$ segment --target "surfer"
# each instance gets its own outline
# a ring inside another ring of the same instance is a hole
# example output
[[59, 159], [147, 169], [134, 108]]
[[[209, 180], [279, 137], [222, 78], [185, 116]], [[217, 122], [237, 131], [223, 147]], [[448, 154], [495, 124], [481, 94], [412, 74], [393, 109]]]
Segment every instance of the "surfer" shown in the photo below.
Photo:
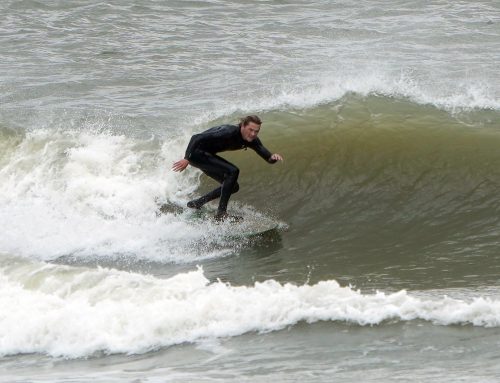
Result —
[[201, 133], [192, 136], [187, 148], [183, 159], [173, 163], [172, 170], [176, 172], [182, 172], [189, 165], [196, 167], [221, 184], [221, 186], [197, 199], [188, 202], [187, 207], [199, 210], [205, 204], [220, 197], [218, 210], [214, 219], [221, 221], [228, 218], [227, 205], [231, 195], [239, 190], [239, 186], [237, 182], [239, 170], [235, 165], [217, 155], [218, 152], [251, 148], [261, 157], [269, 163], [273, 164], [284, 159], [278, 154], [271, 154], [263, 145], [258, 136], [262, 122], [258, 116], [251, 115], [241, 119], [239, 125], [222, 125], [211, 128]]

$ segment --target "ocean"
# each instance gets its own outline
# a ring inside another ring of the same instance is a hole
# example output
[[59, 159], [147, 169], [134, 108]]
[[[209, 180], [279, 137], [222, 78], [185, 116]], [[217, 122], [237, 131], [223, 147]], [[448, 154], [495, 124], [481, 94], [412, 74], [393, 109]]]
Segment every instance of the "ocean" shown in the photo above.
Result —
[[[231, 1], [5, 0], [0, 3], [0, 381], [5, 382], [371, 382], [500, 382], [500, 1], [292, 0]], [[251, 150], [221, 154], [240, 168], [240, 191], [231, 198], [228, 211], [279, 225], [276, 230], [259, 237], [234, 236], [235, 226], [191, 219], [188, 215], [157, 211], [164, 202], [182, 205], [216, 185], [192, 166], [181, 174], [170, 171], [173, 162], [183, 157], [191, 135], [250, 114], [257, 114], [264, 121], [259, 136], [269, 151], [283, 155], [285, 161], [270, 166]]]

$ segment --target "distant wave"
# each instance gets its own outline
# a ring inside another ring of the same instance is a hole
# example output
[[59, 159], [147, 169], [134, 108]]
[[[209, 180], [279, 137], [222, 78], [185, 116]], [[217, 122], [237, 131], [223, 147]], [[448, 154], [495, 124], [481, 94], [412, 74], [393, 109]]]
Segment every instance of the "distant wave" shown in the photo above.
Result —
[[97, 352], [112, 353], [141, 353], [167, 346], [206, 339], [237, 336], [245, 333], [276, 331], [301, 322], [335, 321], [362, 325], [382, 325], [386, 321], [402, 321], [423, 320], [439, 325], [472, 325], [484, 327], [500, 327], [500, 300], [477, 297], [466, 301], [447, 297], [419, 298], [407, 292], [364, 294], [349, 287], [342, 287], [334, 280], [323, 281], [313, 285], [282, 284], [271, 280], [249, 286], [234, 286], [221, 282], [209, 283], [201, 270], [180, 274], [165, 280], [148, 276], [105, 269], [87, 269], [45, 264], [33, 264], [9, 259], [0, 266], [0, 304], [7, 309], [0, 317], [0, 355], [40, 353], [71, 358], [91, 356]]

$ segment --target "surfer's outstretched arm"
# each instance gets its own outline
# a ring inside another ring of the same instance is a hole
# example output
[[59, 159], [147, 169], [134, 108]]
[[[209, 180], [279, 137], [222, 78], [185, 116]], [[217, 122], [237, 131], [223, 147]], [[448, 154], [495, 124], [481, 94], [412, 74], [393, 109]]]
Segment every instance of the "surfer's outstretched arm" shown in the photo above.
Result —
[[260, 140], [260, 139], [256, 138], [249, 146], [251, 148], [255, 151], [258, 155], [269, 163], [273, 164], [277, 162], [278, 161], [283, 161], [283, 157], [281, 155], [277, 154], [271, 154], [271, 152], [266, 148], [264, 146]]

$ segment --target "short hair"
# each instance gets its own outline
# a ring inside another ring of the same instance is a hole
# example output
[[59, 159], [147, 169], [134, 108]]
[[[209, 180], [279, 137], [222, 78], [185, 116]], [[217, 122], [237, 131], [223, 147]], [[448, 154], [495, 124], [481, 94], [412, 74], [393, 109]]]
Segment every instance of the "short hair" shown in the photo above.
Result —
[[252, 122], [258, 125], [261, 125], [262, 123], [261, 119], [256, 115], [248, 115], [248, 116], [241, 118], [240, 119], [240, 125], [244, 127], [245, 126]]

